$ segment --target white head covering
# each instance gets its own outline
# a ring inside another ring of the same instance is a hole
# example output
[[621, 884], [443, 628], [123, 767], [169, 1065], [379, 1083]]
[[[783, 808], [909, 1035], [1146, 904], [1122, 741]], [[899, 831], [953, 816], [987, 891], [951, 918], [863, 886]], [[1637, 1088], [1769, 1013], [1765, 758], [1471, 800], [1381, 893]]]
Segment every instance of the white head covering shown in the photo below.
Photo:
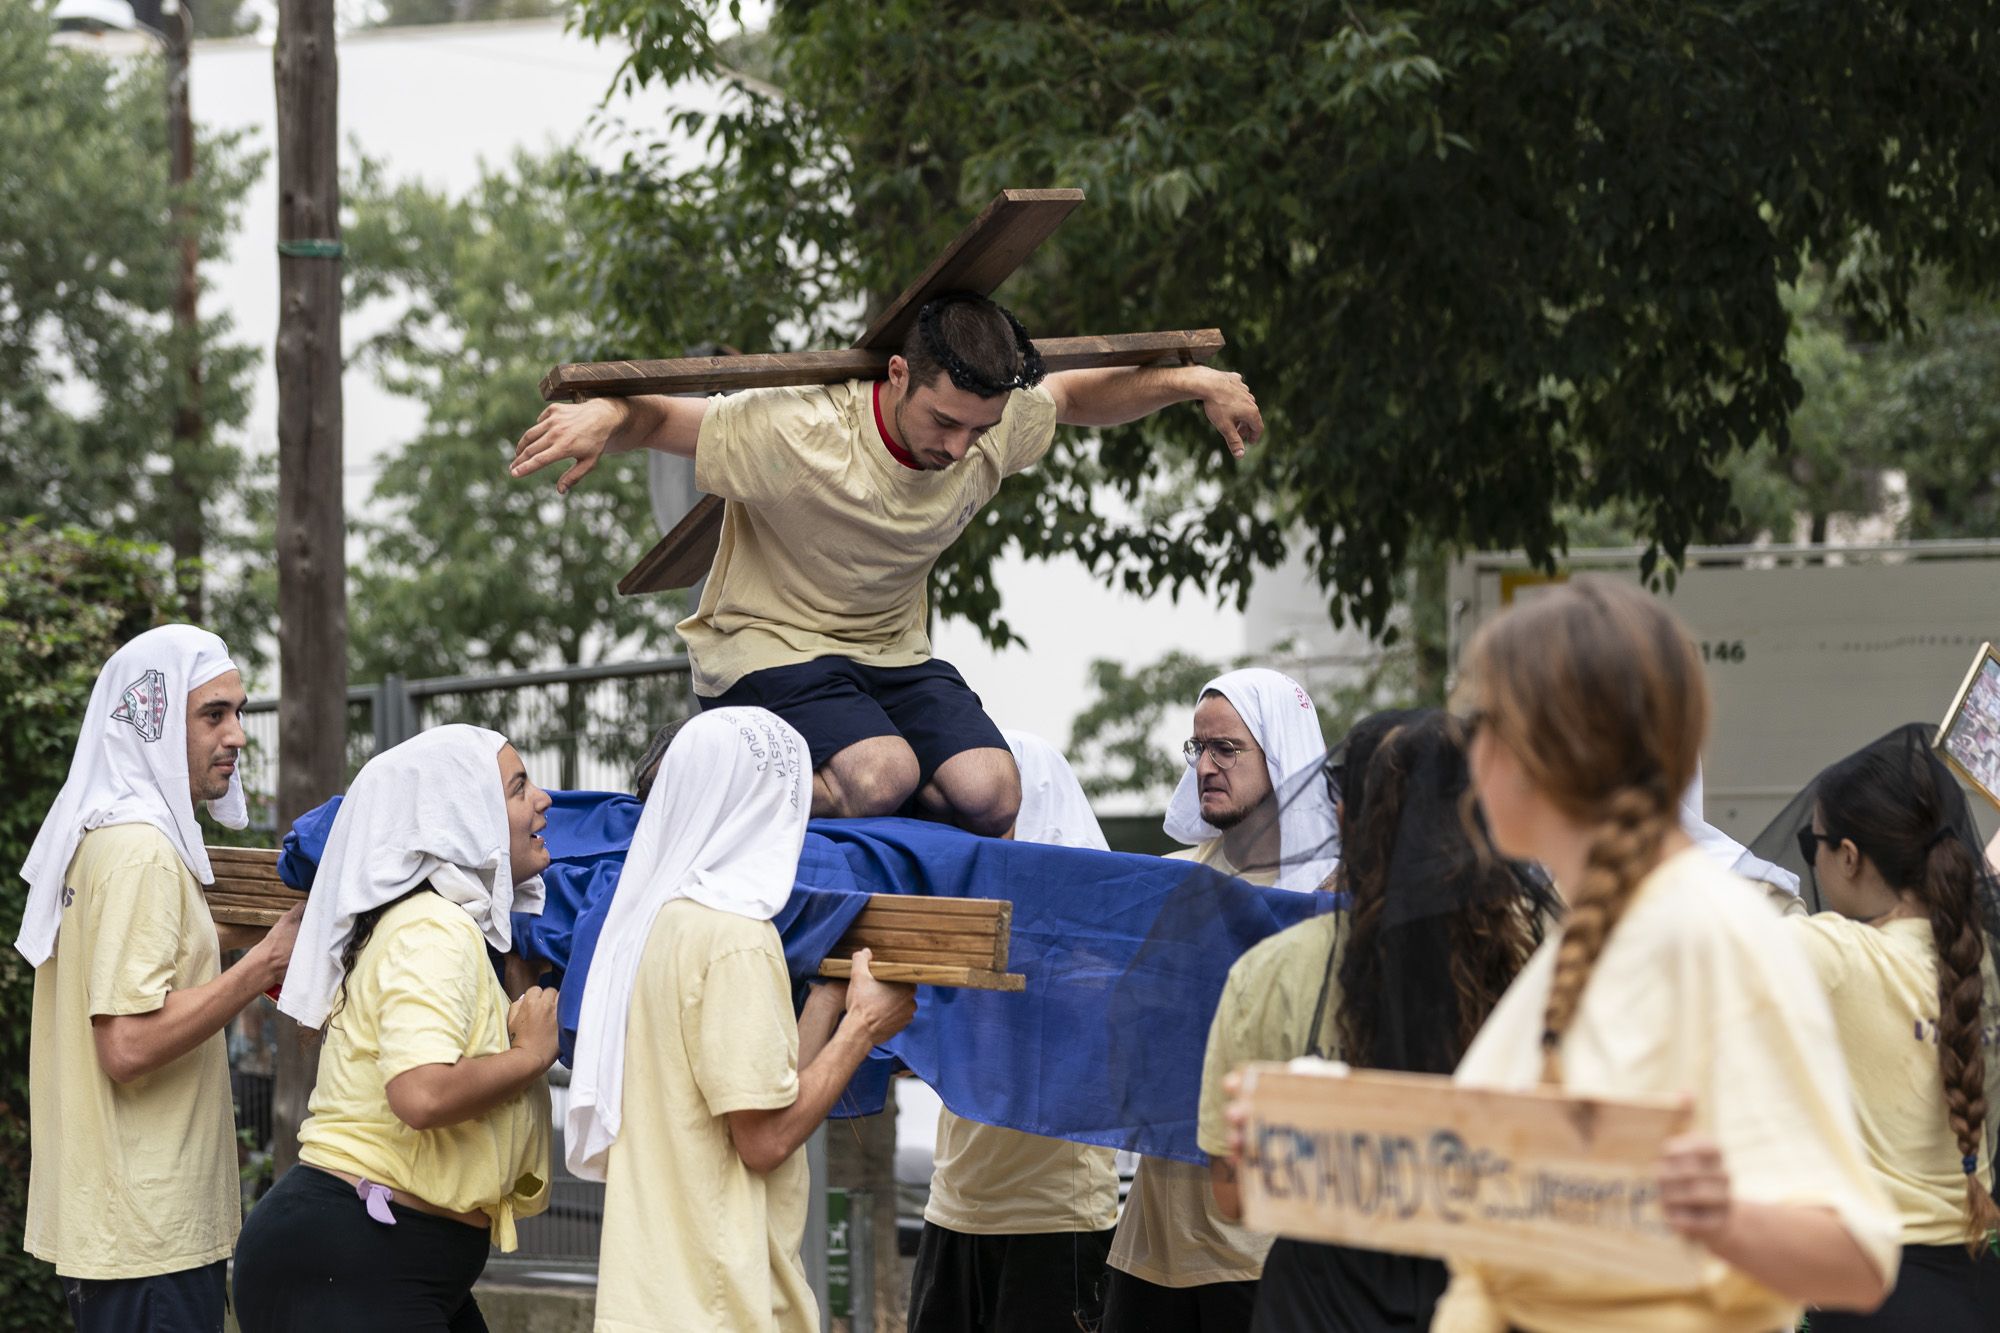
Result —
[[[214, 882], [195, 811], [188, 768], [187, 733], [188, 694], [236, 667], [220, 637], [191, 625], [162, 625], [137, 636], [110, 656], [94, 684], [66, 782], [43, 822], [20, 874], [29, 884], [26, 907], [16, 948], [37, 968], [53, 953], [61, 918], [63, 879], [84, 833], [108, 825], [142, 823], [158, 828], [174, 845], [184, 863], [202, 884]], [[224, 827], [241, 828], [247, 824], [247, 808], [239, 773], [232, 773], [225, 796], [207, 803], [211, 816]]]
[[[1312, 699], [1300, 684], [1280, 672], [1265, 668], [1247, 668], [1226, 673], [1209, 682], [1200, 694], [1218, 693], [1232, 705], [1264, 753], [1275, 799], [1286, 802], [1280, 814], [1281, 861], [1276, 885], [1287, 890], [1308, 891], [1318, 888], [1338, 864], [1335, 808], [1321, 780], [1305, 776], [1325, 760], [1326, 747]], [[1173, 795], [1164, 822], [1165, 834], [1184, 844], [1195, 845], [1217, 838], [1224, 833], [1202, 818], [1196, 771], [1190, 766]]]
[[1704, 853], [1716, 863], [1748, 879], [1776, 887], [1796, 896], [1799, 892], [1800, 879], [1793, 872], [1758, 857], [1743, 845], [1705, 821], [1703, 775], [1698, 765], [1696, 775], [1681, 801], [1681, 827]]
[[471, 915], [491, 947], [504, 952], [511, 947], [511, 912], [540, 913], [544, 888], [538, 876], [516, 885], [511, 865], [509, 819], [496, 756], [508, 740], [495, 731], [454, 723], [426, 731], [373, 757], [357, 774], [336, 815], [308, 899], [278, 1008], [309, 1029], [324, 1025], [342, 979], [341, 956], [362, 913], [395, 901], [424, 883]]
[[1086, 796], [1068, 761], [1054, 746], [1034, 734], [1006, 729], [1002, 731], [1020, 772], [1022, 798], [1013, 833], [1017, 841], [1106, 850], [1109, 846]]
[[798, 732], [774, 714], [758, 707], [720, 707], [690, 719], [671, 743], [644, 806], [590, 964], [578, 1020], [565, 1131], [567, 1163], [580, 1178], [603, 1180], [608, 1151], [619, 1135], [627, 1022], [640, 962], [657, 913], [667, 902], [687, 897], [711, 908], [762, 921], [769, 921], [788, 901], [795, 879], [811, 805], [812, 771], [808, 747]]

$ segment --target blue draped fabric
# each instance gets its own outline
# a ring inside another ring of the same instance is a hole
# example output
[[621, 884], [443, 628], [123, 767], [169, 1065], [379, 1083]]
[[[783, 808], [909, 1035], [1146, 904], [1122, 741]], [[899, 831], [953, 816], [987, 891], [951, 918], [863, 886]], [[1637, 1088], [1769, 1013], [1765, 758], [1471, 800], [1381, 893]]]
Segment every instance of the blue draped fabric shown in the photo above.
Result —
[[[834, 1114], [869, 1114], [882, 1109], [891, 1074], [905, 1067], [936, 1089], [945, 1105], [966, 1118], [1029, 1132], [1196, 1162], [1195, 1120], [1208, 1027], [1230, 965], [1256, 941], [1335, 906], [1335, 895], [1260, 889], [1181, 860], [979, 838], [936, 823], [890, 818], [810, 824], [793, 894], [775, 921], [795, 983], [810, 979], [872, 892], [1003, 899], [1013, 902], [1011, 970], [1027, 976], [1023, 993], [922, 987], [915, 1021], [862, 1066]], [[552, 961], [562, 986], [559, 1013], [567, 1061], [589, 965], [640, 807], [632, 798], [598, 793], [555, 792], [544, 837], [553, 857], [543, 915], [514, 917], [518, 948]], [[331, 802], [295, 823], [279, 873], [304, 888], [331, 824]]]

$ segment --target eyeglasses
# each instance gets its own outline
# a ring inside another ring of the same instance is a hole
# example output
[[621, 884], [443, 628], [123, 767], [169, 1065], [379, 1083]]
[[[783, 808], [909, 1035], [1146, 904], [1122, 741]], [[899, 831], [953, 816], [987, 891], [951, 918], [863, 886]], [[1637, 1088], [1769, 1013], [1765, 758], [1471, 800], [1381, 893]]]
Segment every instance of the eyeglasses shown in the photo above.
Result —
[[1836, 835], [1817, 833], [1808, 826], [1797, 830], [1797, 844], [1803, 859], [1809, 867], [1815, 864], [1818, 844], [1823, 842], [1831, 848], [1837, 848], [1842, 839]]
[[1259, 749], [1254, 745], [1242, 745], [1226, 740], [1205, 740], [1191, 738], [1184, 743], [1182, 750], [1187, 763], [1191, 767], [1198, 765], [1205, 750], [1219, 770], [1230, 770], [1241, 755]]

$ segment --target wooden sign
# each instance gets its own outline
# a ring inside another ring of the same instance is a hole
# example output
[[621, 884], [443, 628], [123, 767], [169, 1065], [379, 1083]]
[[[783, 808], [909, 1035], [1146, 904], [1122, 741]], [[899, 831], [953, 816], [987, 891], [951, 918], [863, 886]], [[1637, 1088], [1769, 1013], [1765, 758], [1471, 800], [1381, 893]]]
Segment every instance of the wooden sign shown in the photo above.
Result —
[[1246, 1067], [1243, 1094], [1249, 1110], [1240, 1179], [1245, 1225], [1255, 1231], [1532, 1271], [1588, 1272], [1673, 1286], [1696, 1282], [1703, 1251], [1672, 1233], [1665, 1221], [1657, 1187], [1658, 1161], [1665, 1141], [1686, 1128], [1683, 1108], [1663, 1099], [1606, 1101], [1547, 1091], [1517, 1093], [1462, 1087], [1443, 1077], [1263, 1063]]

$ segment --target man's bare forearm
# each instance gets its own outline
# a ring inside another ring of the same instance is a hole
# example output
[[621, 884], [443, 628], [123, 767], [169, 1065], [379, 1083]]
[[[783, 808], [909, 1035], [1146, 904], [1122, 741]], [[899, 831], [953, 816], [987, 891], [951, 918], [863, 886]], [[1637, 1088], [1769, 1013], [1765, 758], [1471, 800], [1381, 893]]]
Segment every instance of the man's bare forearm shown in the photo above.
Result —
[[789, 1107], [763, 1112], [730, 1114], [730, 1130], [738, 1152], [752, 1170], [770, 1172], [787, 1160], [825, 1120], [875, 1043], [858, 1020], [837, 1026], [816, 1055], [798, 1074], [798, 1095]]
[[116, 1082], [126, 1083], [155, 1071], [195, 1049], [220, 1030], [255, 997], [282, 979], [282, 972], [265, 952], [254, 950], [214, 980], [199, 986], [169, 992], [160, 1008], [145, 1014], [93, 1016], [93, 1035], [100, 1067]]
[[1137, 420], [1171, 405], [1201, 398], [1211, 372], [1205, 367], [1176, 366], [1074, 370], [1049, 375], [1045, 383], [1058, 406], [1058, 419], [1061, 424], [1093, 428], [1111, 427]]

